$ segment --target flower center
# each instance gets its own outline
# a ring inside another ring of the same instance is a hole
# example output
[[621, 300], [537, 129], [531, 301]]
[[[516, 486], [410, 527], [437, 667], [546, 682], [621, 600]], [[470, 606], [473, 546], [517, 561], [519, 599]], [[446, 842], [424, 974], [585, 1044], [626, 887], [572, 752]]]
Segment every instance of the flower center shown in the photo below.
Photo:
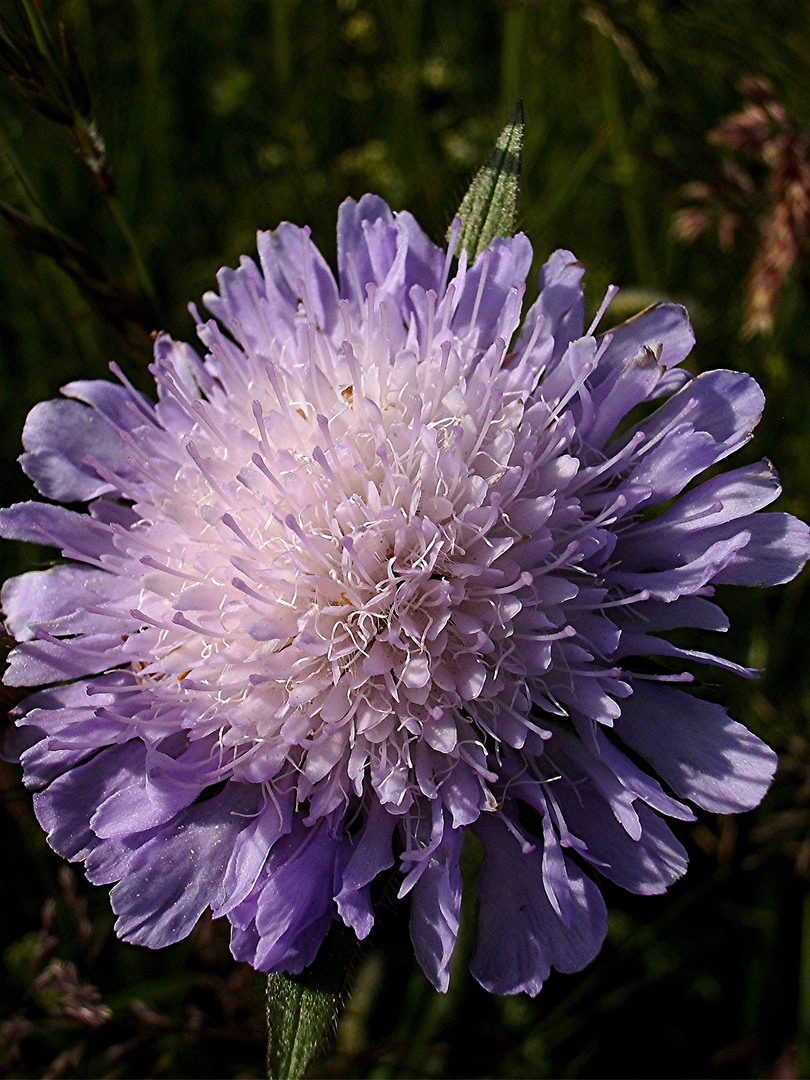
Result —
[[168, 533], [154, 522], [178, 523], [163, 559], [150, 555], [141, 604], [152, 662], [138, 674], [168, 708], [181, 698], [191, 739], [216, 738], [222, 747], [225, 774], [264, 782], [293, 765], [302, 799], [337, 776], [349, 777], [360, 795], [367, 768], [383, 801], [405, 800], [417, 745], [457, 757], [463, 744], [480, 747], [500, 706], [527, 713], [530, 701], [518, 665], [510, 669], [514, 620], [532, 577], [504, 556], [524, 531], [511, 524], [507, 511], [528, 477], [537, 436], [523, 420], [523, 403], [501, 387], [501, 347], [465, 374], [465, 364], [446, 342], [415, 352], [354, 343], [356, 350], [314, 337], [309, 327], [307, 360], [290, 349], [273, 362], [249, 356], [252, 404], [244, 416], [245, 391], [213, 393], [192, 408], [182, 465], [164, 486], [160, 507], [141, 507], [147, 541], [159, 549]]

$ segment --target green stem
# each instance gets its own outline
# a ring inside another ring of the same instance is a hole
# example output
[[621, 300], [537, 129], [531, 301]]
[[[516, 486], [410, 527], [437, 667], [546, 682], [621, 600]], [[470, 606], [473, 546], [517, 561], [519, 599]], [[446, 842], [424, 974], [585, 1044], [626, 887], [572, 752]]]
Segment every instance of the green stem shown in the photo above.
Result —
[[506, 6], [504, 11], [502, 27], [500, 109], [502, 115], [508, 114], [514, 106], [515, 101], [522, 97], [521, 90], [521, 61], [524, 41], [527, 35], [527, 21], [529, 13], [527, 8]]
[[413, 200], [415, 193], [428, 209], [428, 218], [439, 219], [442, 211], [439, 200], [439, 186], [432, 182], [437, 170], [423, 107], [420, 82], [420, 67], [422, 60], [422, 44], [424, 0], [385, 0], [381, 7], [385, 13], [388, 25], [387, 36], [396, 52], [397, 76], [392, 86], [393, 98], [393, 125], [397, 133], [398, 165], [406, 182], [405, 201]]
[[106, 199], [109, 209], [130, 252], [137, 279], [143, 292], [153, 306], [157, 307], [157, 296], [152, 279], [139, 251], [136, 239], [128, 223], [118, 200], [114, 195], [107, 194]]
[[595, 165], [604, 148], [609, 136], [609, 130], [604, 127], [598, 130], [589, 144], [570, 168], [566, 185], [558, 184], [549, 186], [551, 190], [546, 198], [538, 200], [537, 207], [524, 227], [528, 234], [533, 236], [542, 235], [549, 226], [578, 194], [580, 186]]

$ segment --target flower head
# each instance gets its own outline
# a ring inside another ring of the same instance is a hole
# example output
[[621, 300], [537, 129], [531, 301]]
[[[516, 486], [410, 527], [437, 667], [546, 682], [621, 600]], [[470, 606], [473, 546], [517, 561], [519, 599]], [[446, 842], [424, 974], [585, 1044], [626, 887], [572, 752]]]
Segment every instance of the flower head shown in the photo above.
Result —
[[[727, 619], [711, 599], [714, 584], [769, 585], [792, 579], [810, 554], [808, 527], [787, 514], [758, 514], [781, 490], [768, 462], [691, 482], [749, 440], [764, 403], [748, 375], [716, 370], [693, 378], [680, 366], [694, 342], [684, 309], [659, 304], [605, 335], [584, 332], [580, 266], [569, 252], [556, 252], [540, 273], [540, 296], [520, 323], [531, 248], [524, 235], [494, 241], [472, 267], [433, 246], [411, 218], [370, 196], [342, 204], [338, 227], [340, 287], [305, 231], [287, 223], [258, 237], [260, 268], [250, 259], [219, 274], [219, 293], [204, 296], [213, 321], [197, 320], [205, 357], [161, 334], [155, 345], [156, 405], [125, 383], [77, 382], [30, 413], [22, 466], [50, 503], [30, 502], [0, 512], [1, 535], [56, 546], [67, 561], [7, 582], [2, 605], [16, 639], [5, 682], [39, 689], [18, 708], [17, 750], [50, 844], [111, 890], [118, 934], [126, 940], [157, 948], [186, 936], [206, 907], [231, 921], [233, 954], [264, 971], [300, 971], [312, 961], [332, 921], [340, 918], [362, 938], [372, 927], [371, 882], [393, 866], [410, 901], [412, 940], [428, 978], [445, 989], [461, 899], [459, 856], [467, 829], [483, 843], [474, 977], [497, 993], [537, 992], [551, 969], [578, 970], [600, 949], [607, 917], [594, 872], [638, 893], [659, 893], [686, 870], [686, 854], [663, 819], [694, 817], [682, 799], [724, 814], [755, 806], [768, 788], [776, 756], [720, 707], [683, 690], [682, 663], [721, 665], [747, 677], [753, 673], [711, 655], [678, 647], [661, 635], [678, 626], [724, 631]], [[65, 509], [58, 502], [88, 501], [88, 514]], [[669, 789], [636, 763], [643, 758]]]

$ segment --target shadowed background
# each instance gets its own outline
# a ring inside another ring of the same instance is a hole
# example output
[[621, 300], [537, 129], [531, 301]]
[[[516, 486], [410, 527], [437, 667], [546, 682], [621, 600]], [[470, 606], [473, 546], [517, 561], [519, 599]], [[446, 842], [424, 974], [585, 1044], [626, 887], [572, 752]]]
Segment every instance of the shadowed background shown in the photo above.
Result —
[[[44, 115], [0, 76], [0, 194], [10, 231], [0, 232], [0, 442], [4, 504], [32, 496], [32, 488], [15, 463], [26, 411], [71, 379], [104, 377], [111, 359], [148, 393], [149, 328], [192, 337], [186, 305], [212, 286], [217, 269], [255, 251], [255, 232], [286, 219], [311, 226], [315, 242], [334, 265], [336, 209], [343, 198], [374, 190], [396, 209], [409, 208], [436, 243], [518, 97], [524, 99], [526, 129], [520, 226], [535, 244], [536, 269], [554, 247], [570, 247], [587, 267], [586, 301], [593, 312], [610, 282], [623, 286], [604, 327], [662, 298], [687, 304], [698, 336], [692, 370], [727, 366], [753, 373], [769, 399], [755, 445], [735, 458], [735, 466], [766, 455], [776, 461], [786, 492], [777, 508], [806, 517], [810, 511], [810, 339], [805, 246], [810, 225], [810, 10], [781, 0], [505, 3], [467, 0], [42, 0], [42, 12], [55, 34], [61, 16], [86, 78], [108, 162], [94, 174], [71, 140], [71, 128]], [[793, 1077], [810, 1071], [810, 769], [807, 581], [764, 593], [728, 589], [721, 598], [733, 621], [723, 651], [737, 662], [768, 668], [761, 682], [744, 684], [712, 669], [706, 692], [777, 748], [784, 766], [761, 809], [739, 820], [701, 814], [697, 824], [673, 826], [691, 854], [691, 873], [661, 898], [634, 898], [603, 882], [612, 922], [598, 961], [578, 976], [553, 975], [538, 999], [489, 997], [465, 972], [475, 920], [472, 854], [450, 992], [436, 995], [414, 963], [407, 935], [407, 905], [384, 902], [333, 1049], [312, 1068], [321, 1077]], [[263, 977], [229, 959], [226, 926], [204, 919], [187, 941], [155, 954], [116, 941], [106, 894], [48, 850], [14, 766], [1, 766], [0, 954], [0, 1074], [15, 1077], [261, 1077], [264, 1070]], [[1, 576], [48, 565], [52, 552], [4, 542]], [[0, 13], [23, 32], [32, 0], [0, 0]]]

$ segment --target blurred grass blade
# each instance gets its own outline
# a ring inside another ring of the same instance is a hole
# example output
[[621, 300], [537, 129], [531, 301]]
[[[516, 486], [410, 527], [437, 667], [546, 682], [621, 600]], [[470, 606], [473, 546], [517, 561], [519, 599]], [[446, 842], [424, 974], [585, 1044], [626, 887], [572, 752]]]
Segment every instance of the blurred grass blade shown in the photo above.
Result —
[[51, 53], [50, 44], [50, 35], [47, 24], [38, 5], [29, 0], [22, 0], [24, 10], [29, 22], [36, 44], [43, 56], [50, 57]]
[[73, 279], [87, 300], [132, 353], [140, 357], [149, 351], [150, 320], [140, 301], [124, 286], [110, 280], [96, 259], [72, 238], [48, 225], [39, 222], [6, 203], [0, 201], [0, 219], [14, 238], [26, 248], [50, 258]]
[[40, 9], [28, 0], [23, 0], [30, 30], [20, 28], [0, 13], [0, 63], [4, 62], [9, 80], [21, 96], [41, 115], [65, 127], [83, 162], [93, 174], [107, 202], [108, 208], [131, 254], [134, 270], [146, 301], [156, 309], [157, 301], [154, 286], [132, 230], [120, 205], [115, 198], [115, 185], [103, 139], [92, 118], [93, 104], [89, 86], [78, 55], [62, 22], [58, 23], [60, 48], [53, 47], [54, 38]]
[[507, 237], [515, 234], [524, 131], [523, 104], [518, 100], [512, 116], [464, 197], [456, 216], [462, 221], [457, 242], [459, 250], [466, 249], [471, 264], [497, 236]]
[[266, 996], [268, 1041], [267, 1067], [269, 1080], [299, 1080], [334, 1031], [350, 970], [358, 951], [358, 943], [354, 933], [341, 924], [335, 924], [320, 949], [314, 962], [299, 975], [273, 974], [268, 976]]
[[65, 28], [64, 24], [60, 21], [59, 25], [64, 73], [65, 78], [76, 109], [83, 118], [88, 119], [92, 111], [92, 101], [88, 84], [78, 56]]
[[13, 86], [44, 117], [69, 127], [73, 122], [73, 107], [65, 95], [60, 73], [52, 61], [49, 52], [40, 43], [40, 38], [27, 36], [6, 17], [0, 13], [0, 59]]
[[105, 277], [97, 261], [84, 249], [69, 237], [47, 225], [42, 224], [6, 203], [0, 201], [0, 216], [14, 238], [30, 249], [49, 256], [57, 261], [74, 277], [82, 276], [99, 282]]
[[16, 188], [16, 197], [24, 203], [28, 212], [35, 220], [40, 216], [44, 217], [44, 212], [42, 204], [35, 191], [32, 183], [2, 126], [0, 126], [0, 163], [6, 164], [6, 174], [0, 173], [0, 179]]

